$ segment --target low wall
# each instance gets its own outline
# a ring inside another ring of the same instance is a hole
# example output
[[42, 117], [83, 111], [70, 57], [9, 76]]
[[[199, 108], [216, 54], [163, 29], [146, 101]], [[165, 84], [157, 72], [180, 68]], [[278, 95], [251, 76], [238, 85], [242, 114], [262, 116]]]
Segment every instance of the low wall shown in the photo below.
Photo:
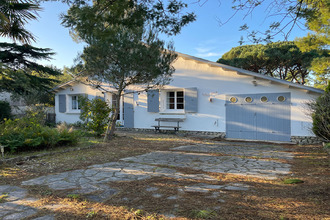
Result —
[[[179, 135], [185, 135], [190, 136], [188, 135], [197, 136], [210, 136], [220, 138], [225, 138], [226, 134], [225, 132], [219, 132], [199, 131], [186, 131], [180, 130], [176, 133]], [[315, 144], [321, 144], [322, 140], [317, 137], [307, 136], [292, 136], [291, 138], [291, 142], [294, 143], [302, 145]], [[156, 131], [153, 129], [147, 129], [133, 128], [129, 128], [119, 127], [116, 129], [123, 131], [132, 131], [146, 133], [153, 133]], [[174, 133], [174, 130], [161, 130], [161, 133]]]
[[291, 138], [291, 142], [296, 143], [301, 145], [316, 144], [321, 144], [322, 142], [322, 140], [321, 139], [317, 137], [307, 136], [292, 136]]

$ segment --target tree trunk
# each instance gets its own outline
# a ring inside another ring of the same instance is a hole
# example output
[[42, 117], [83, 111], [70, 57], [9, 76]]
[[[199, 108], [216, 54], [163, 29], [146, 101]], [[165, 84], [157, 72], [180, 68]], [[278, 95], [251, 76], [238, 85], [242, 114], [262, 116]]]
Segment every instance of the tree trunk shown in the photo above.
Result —
[[118, 90], [118, 91], [116, 99], [117, 107], [116, 105], [115, 110], [111, 116], [111, 119], [108, 124], [104, 139], [104, 142], [108, 142], [109, 141], [113, 138], [116, 127], [116, 123], [120, 109], [120, 97], [121, 99], [122, 90]]

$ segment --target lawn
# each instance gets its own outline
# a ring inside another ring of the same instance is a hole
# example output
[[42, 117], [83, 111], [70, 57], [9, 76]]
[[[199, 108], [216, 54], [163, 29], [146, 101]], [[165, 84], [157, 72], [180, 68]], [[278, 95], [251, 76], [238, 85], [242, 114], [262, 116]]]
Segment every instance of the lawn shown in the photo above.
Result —
[[[161, 177], [157, 177], [146, 180], [138, 181], [110, 183], [111, 187], [118, 189], [120, 193], [113, 196], [103, 203], [92, 202], [86, 199], [84, 195], [72, 194], [64, 190], [60, 191], [54, 191], [46, 187], [35, 186], [27, 187], [31, 196], [38, 197], [38, 201], [31, 203], [31, 206], [40, 207], [47, 207], [33, 217], [40, 216], [49, 213], [55, 213], [57, 219], [158, 219], [167, 218], [163, 215], [175, 209], [176, 219], [190, 219], [194, 218], [209, 219], [330, 219], [329, 204], [330, 197], [329, 174], [329, 155], [322, 147], [309, 145], [305, 146], [288, 145], [284, 147], [292, 151], [295, 156], [294, 160], [284, 161], [291, 164], [293, 175], [273, 180], [269, 180], [225, 174], [207, 173], [217, 178], [221, 184], [232, 183], [243, 183], [252, 186], [248, 191], [220, 191], [223, 201], [219, 201], [219, 198], [208, 198], [202, 193], [195, 192], [187, 193], [180, 198], [172, 200], [152, 197], [152, 193], [144, 190], [146, 186], [157, 188], [161, 194], [169, 197], [175, 195], [178, 186], [188, 186], [207, 181], [198, 180], [183, 180]], [[0, 166], [0, 185], [8, 184], [20, 186], [22, 181], [49, 174], [78, 169], [83, 169], [90, 165], [117, 161], [121, 158], [143, 154], [154, 151], [165, 150], [184, 145], [212, 142], [213, 140], [194, 137], [186, 137], [164, 134], [148, 134], [124, 132], [118, 132], [118, 136], [109, 143], [104, 144], [97, 139], [82, 140], [78, 146], [58, 148], [44, 152], [44, 156], [25, 161], [20, 161], [14, 164], [4, 164]], [[177, 168], [179, 172], [195, 174], [203, 172], [185, 168]], [[41, 154], [39, 152], [31, 152], [27, 155]], [[56, 210], [47, 208], [51, 206], [57, 206]]]

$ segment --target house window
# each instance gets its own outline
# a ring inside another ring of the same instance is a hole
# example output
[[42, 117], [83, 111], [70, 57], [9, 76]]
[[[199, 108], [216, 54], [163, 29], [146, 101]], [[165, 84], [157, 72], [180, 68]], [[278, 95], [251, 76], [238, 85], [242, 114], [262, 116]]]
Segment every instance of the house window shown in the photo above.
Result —
[[75, 110], [79, 110], [80, 108], [78, 98], [78, 96], [72, 96], [72, 109]]
[[167, 92], [167, 99], [166, 103], [167, 109], [184, 109], [184, 92], [182, 91], [169, 91], [171, 92]]
[[[111, 101], [112, 108], [116, 108], [118, 104], [119, 106], [119, 112], [117, 117], [117, 121], [118, 120], [124, 120], [124, 108], [118, 103], [117, 102], [117, 94], [112, 94], [112, 103]], [[123, 96], [122, 99], [121, 101], [123, 101]], [[122, 116], [122, 119], [121, 118]]]

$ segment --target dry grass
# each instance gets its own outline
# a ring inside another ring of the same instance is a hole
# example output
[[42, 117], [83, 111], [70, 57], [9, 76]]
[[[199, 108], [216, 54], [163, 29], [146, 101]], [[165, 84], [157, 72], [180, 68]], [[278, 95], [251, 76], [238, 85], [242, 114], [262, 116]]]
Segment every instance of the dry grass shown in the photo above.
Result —
[[[295, 154], [295, 159], [288, 161], [292, 166], [293, 175], [285, 178], [301, 179], [305, 183], [297, 184], [284, 184], [283, 179], [273, 180], [266, 180], [225, 174], [207, 173], [217, 178], [219, 184], [242, 183], [249, 185], [251, 190], [245, 191], [221, 191], [217, 190], [207, 193], [180, 193], [178, 189], [203, 182], [209, 184], [213, 184], [207, 181], [185, 180], [158, 177], [141, 181], [108, 183], [110, 187], [117, 189], [119, 193], [111, 197], [107, 201], [100, 203], [88, 201], [83, 195], [70, 196], [70, 191], [54, 191], [46, 187], [34, 186], [28, 187], [30, 194], [40, 199], [30, 204], [31, 206], [44, 208], [35, 217], [41, 216], [50, 213], [55, 213], [57, 219], [162, 219], [166, 218], [163, 214], [175, 213], [178, 219], [204, 218], [209, 219], [330, 219], [329, 204], [330, 199], [329, 174], [329, 155], [319, 146], [285, 146]], [[21, 181], [48, 174], [84, 168], [92, 164], [105, 163], [119, 160], [120, 158], [137, 155], [159, 150], [169, 150], [174, 147], [190, 144], [210, 142], [202, 139], [187, 138], [171, 135], [165, 135], [121, 133], [119, 137], [115, 138], [110, 144], [98, 144], [93, 148], [53, 155], [40, 158], [25, 162], [21, 165], [4, 165], [0, 167], [0, 184], [20, 185]], [[177, 170], [184, 173], [200, 173], [202, 172], [186, 168]], [[209, 198], [216, 191], [220, 193], [218, 198]], [[158, 187], [157, 192], [145, 190], [150, 187]], [[165, 198], [179, 195], [178, 199], [171, 200]], [[154, 193], [161, 194], [161, 198], [154, 198]]]

